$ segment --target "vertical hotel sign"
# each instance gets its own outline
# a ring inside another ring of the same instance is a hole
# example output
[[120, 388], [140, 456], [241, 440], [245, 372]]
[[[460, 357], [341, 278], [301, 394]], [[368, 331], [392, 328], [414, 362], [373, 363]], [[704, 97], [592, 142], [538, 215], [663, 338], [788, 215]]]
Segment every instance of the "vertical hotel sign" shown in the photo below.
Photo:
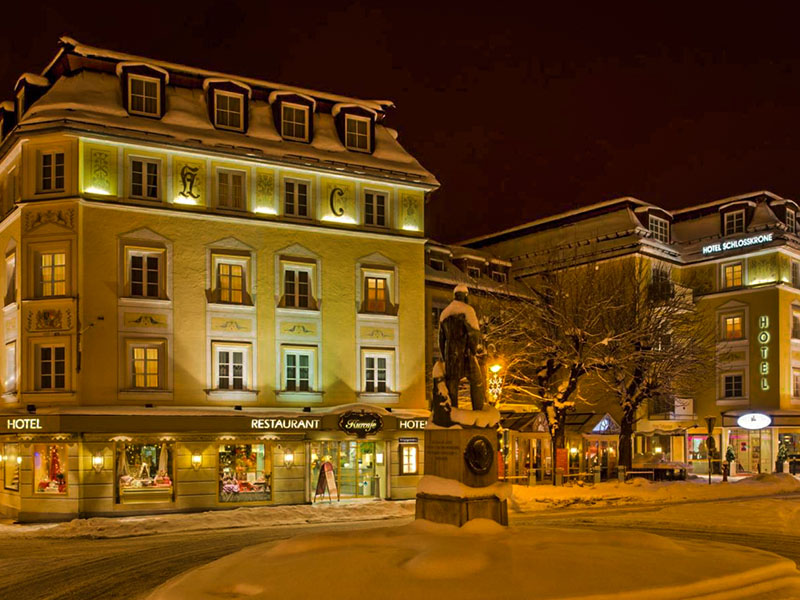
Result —
[[768, 376], [769, 372], [769, 349], [768, 345], [770, 340], [769, 318], [766, 314], [759, 317], [759, 327], [758, 338], [760, 358], [759, 370], [760, 378], [760, 387], [762, 391], [769, 391], [769, 386]]

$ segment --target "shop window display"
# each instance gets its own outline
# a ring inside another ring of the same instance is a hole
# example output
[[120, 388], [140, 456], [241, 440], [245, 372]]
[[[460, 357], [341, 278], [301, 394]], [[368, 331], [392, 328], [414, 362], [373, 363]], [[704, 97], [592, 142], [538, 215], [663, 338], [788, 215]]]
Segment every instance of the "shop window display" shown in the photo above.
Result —
[[173, 483], [171, 475], [173, 471], [173, 449], [172, 444], [164, 443], [154, 444], [122, 444], [117, 447], [117, 478], [120, 503], [157, 502], [170, 502], [173, 498]]
[[20, 460], [18, 444], [11, 443], [5, 445], [3, 458], [4, 470], [4, 488], [8, 490], [19, 491]]
[[272, 469], [271, 446], [263, 444], [231, 444], [219, 446], [219, 502], [263, 502], [271, 500], [271, 475]]
[[36, 444], [33, 449], [33, 464], [35, 492], [39, 494], [67, 494], [67, 463], [68, 457], [66, 445], [57, 444]]

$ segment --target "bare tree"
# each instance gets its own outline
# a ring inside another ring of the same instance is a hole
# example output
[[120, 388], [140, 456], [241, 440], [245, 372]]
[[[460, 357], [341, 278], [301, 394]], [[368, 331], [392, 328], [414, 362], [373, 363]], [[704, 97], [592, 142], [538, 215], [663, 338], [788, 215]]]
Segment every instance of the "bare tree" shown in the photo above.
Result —
[[580, 384], [587, 376], [606, 368], [609, 346], [616, 338], [607, 328], [607, 312], [620, 309], [608, 277], [592, 265], [548, 272], [531, 278], [528, 282], [525, 297], [484, 301], [485, 314], [489, 315], [485, 335], [486, 339], [506, 361], [504, 395], [511, 395], [515, 400], [534, 404], [546, 415], [554, 450], [566, 447], [565, 426], [567, 414], [574, 410], [577, 401], [585, 400], [580, 393]]
[[674, 284], [666, 267], [651, 268], [651, 264], [631, 259], [606, 269], [605, 274], [613, 283], [618, 303], [617, 309], [607, 312], [604, 317], [606, 330], [611, 332], [603, 369], [596, 372], [616, 399], [622, 409], [618, 459], [620, 465], [630, 468], [632, 461], [632, 439], [636, 423], [644, 409], [656, 402], [673, 407], [683, 399], [690, 398], [695, 390], [714, 369], [714, 323], [697, 310], [690, 289]]

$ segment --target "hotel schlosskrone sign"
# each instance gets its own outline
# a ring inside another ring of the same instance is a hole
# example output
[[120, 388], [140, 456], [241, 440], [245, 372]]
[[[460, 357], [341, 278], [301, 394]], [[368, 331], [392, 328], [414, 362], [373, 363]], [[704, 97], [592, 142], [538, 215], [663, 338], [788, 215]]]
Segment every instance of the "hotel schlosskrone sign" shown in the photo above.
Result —
[[771, 232], [733, 240], [723, 240], [719, 242], [702, 247], [702, 254], [707, 255], [742, 248], [768, 243], [773, 241], [773, 233]]

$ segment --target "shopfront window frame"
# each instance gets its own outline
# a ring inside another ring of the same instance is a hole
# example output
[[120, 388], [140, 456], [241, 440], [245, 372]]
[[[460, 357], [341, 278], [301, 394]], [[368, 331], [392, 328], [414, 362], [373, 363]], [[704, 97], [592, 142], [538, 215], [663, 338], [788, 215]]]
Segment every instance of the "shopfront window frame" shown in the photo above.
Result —
[[[399, 444], [399, 475], [419, 475], [419, 443], [414, 443], [412, 444]], [[408, 470], [407, 471], [406, 450], [413, 450], [414, 458], [414, 471]]]

